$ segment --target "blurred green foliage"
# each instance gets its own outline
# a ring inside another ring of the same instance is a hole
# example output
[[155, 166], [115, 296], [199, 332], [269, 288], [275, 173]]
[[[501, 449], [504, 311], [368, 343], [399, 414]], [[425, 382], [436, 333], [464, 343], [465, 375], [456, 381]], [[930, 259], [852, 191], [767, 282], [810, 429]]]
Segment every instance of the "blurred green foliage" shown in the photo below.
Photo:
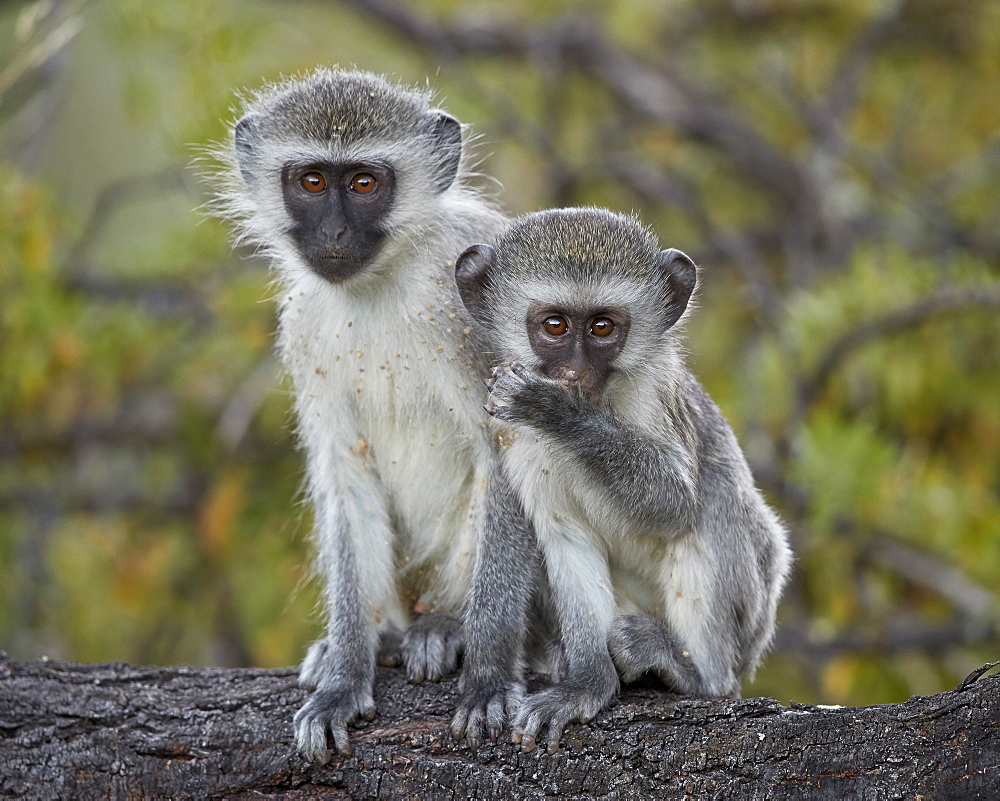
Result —
[[[637, 213], [703, 265], [700, 307], [689, 325], [692, 365], [731, 420], [766, 491], [793, 528], [797, 572], [781, 610], [782, 638], [749, 692], [830, 704], [885, 702], [950, 687], [1000, 646], [996, 586], [1000, 565], [1000, 206], [996, 191], [1000, 160], [1000, 6], [987, 2], [784, 2], [777, 0], [578, 3], [420, 3], [406, 10], [451, 45], [403, 28], [360, 0], [344, 3], [93, 0], [0, 5], [0, 646], [17, 659], [49, 654], [78, 660], [276, 665], [296, 663], [320, 624], [308, 563], [309, 510], [298, 501], [302, 459], [294, 449], [288, 395], [270, 351], [273, 319], [266, 269], [247, 252], [231, 252], [224, 226], [197, 210], [213, 189], [188, 165], [224, 134], [240, 88], [323, 64], [356, 65], [436, 88], [447, 108], [485, 137], [483, 171], [502, 182], [502, 201], [513, 212], [589, 202]], [[697, 117], [708, 108], [727, 111], [708, 126]], [[726, 137], [742, 125], [753, 135], [732, 145]], [[759, 168], [774, 153], [774, 171]]]

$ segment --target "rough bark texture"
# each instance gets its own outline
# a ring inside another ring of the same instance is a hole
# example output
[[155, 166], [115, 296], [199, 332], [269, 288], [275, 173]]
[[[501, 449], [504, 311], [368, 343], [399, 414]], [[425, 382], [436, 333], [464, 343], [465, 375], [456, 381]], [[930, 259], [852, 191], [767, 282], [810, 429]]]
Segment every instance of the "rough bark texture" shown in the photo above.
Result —
[[101, 798], [123, 799], [286, 798], [679, 798], [689, 796], [736, 798], [1000, 798], [1000, 675], [975, 674], [956, 690], [885, 706], [835, 709], [780, 704], [770, 699], [715, 701], [682, 698], [650, 689], [630, 689], [619, 702], [588, 725], [571, 724], [559, 754], [523, 753], [509, 743], [487, 744], [475, 754], [446, 735], [456, 683], [408, 685], [400, 670], [379, 669], [376, 692], [380, 715], [375, 722], [353, 732], [354, 756], [322, 765], [306, 763], [291, 750], [291, 718], [303, 698], [294, 670], [135, 667], [123, 664], [79, 664], [50, 661], [16, 663], [0, 657], [0, 795], [36, 799]]

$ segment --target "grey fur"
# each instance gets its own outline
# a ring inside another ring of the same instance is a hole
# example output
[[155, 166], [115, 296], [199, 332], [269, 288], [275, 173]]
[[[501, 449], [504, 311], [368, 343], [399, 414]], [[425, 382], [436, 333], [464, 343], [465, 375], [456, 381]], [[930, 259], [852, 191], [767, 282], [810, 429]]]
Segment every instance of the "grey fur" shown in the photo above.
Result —
[[[506, 221], [487, 199], [466, 184], [470, 174], [457, 121], [431, 105], [429, 92], [404, 88], [371, 73], [324, 69], [259, 90], [249, 98], [221, 156], [226, 165], [216, 211], [233, 221], [238, 240], [255, 243], [274, 265], [279, 307], [278, 349], [293, 380], [299, 439], [306, 455], [306, 488], [316, 516], [317, 568], [324, 585], [327, 635], [311, 647], [301, 668], [302, 685], [315, 689], [295, 718], [297, 747], [307, 756], [326, 759], [328, 734], [342, 753], [351, 753], [347, 726], [375, 714], [372, 689], [375, 664], [404, 663], [411, 680], [436, 680], [455, 668], [464, 642], [459, 621], [473, 570], [476, 542], [523, 538], [524, 520], [487, 513], [492, 495], [505, 496], [482, 406], [483, 345], [474, 335], [454, 285], [452, 259], [470, 242], [493, 237]], [[282, 168], [315, 162], [387, 164], [395, 171], [395, 191], [384, 243], [361, 272], [339, 282], [328, 282], [308, 268], [288, 235], [293, 223], [282, 199]], [[524, 625], [516, 613], [508, 624]]]
[[[696, 272], [692, 262], [678, 251], [660, 251], [652, 234], [632, 218], [597, 209], [566, 209], [532, 214], [518, 220], [490, 247], [477, 247], [458, 261], [463, 298], [492, 337], [494, 350], [506, 366], [494, 372], [489, 410], [499, 423], [503, 466], [538, 536], [558, 614], [566, 670], [563, 680], [525, 699], [513, 723], [514, 739], [529, 751], [547, 723], [547, 748], [555, 750], [567, 721], [591, 717], [612, 699], [619, 685], [614, 667], [629, 681], [651, 671], [677, 692], [701, 695], [738, 696], [742, 680], [752, 675], [772, 639], [777, 601], [791, 565], [785, 530], [759, 494], [731, 427], [683, 362], [676, 322], [685, 312]], [[524, 320], [532, 304], [600, 310], [615, 305], [629, 309], [631, 327], [598, 403], [540, 373], [542, 363], [530, 347]], [[504, 559], [494, 570], [520, 574], [524, 568]], [[523, 601], [520, 592], [492, 601], [496, 607]], [[472, 604], [467, 625], [472, 626], [479, 606]]]
[[465, 617], [466, 644], [465, 661], [460, 684], [461, 696], [451, 728], [455, 740], [464, 738], [471, 748], [476, 749], [486, 735], [493, 741], [516, 712], [524, 695], [523, 675], [526, 649], [538, 651], [537, 642], [545, 639], [548, 632], [540, 629], [551, 618], [538, 609], [529, 609], [538, 598], [539, 566], [534, 538], [520, 505], [498, 464], [490, 481], [495, 490], [486, 497], [485, 517]]
[[451, 673], [455, 672], [464, 643], [460, 617], [455, 615], [425, 615], [416, 619], [410, 626], [400, 645], [402, 660], [407, 667], [408, 679], [413, 682], [436, 681]]

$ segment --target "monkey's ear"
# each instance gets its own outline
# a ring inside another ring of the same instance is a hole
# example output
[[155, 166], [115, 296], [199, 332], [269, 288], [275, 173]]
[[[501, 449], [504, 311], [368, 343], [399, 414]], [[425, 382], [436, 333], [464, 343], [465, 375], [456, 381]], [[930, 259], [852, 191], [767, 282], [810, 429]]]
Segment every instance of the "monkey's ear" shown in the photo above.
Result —
[[665, 330], [676, 324], [686, 309], [696, 285], [697, 279], [697, 268], [693, 261], [684, 253], [675, 249], [667, 249], [660, 253], [658, 264], [670, 290], [670, 295], [666, 303], [665, 326]]
[[485, 295], [495, 260], [495, 249], [484, 243], [467, 248], [456, 260], [456, 281], [463, 303], [476, 322], [484, 326], [490, 325]]
[[438, 190], [442, 192], [449, 188], [454, 181], [458, 171], [461, 158], [462, 144], [462, 138], [461, 125], [458, 120], [445, 112], [440, 111], [435, 113], [435, 117], [432, 132], [436, 145], [440, 153], [441, 163], [436, 179]]
[[258, 123], [262, 115], [256, 112], [251, 112], [238, 121], [234, 130], [235, 149], [241, 173], [246, 183], [251, 184], [254, 164], [254, 151], [259, 141]]

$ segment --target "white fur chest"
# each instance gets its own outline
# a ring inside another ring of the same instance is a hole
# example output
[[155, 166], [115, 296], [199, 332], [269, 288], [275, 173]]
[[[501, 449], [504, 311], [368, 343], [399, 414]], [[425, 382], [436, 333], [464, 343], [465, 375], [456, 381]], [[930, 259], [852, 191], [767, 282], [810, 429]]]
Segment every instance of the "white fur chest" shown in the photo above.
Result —
[[336, 395], [337, 407], [326, 411], [354, 415], [361, 427], [421, 425], [422, 420], [440, 415], [442, 407], [459, 409], [468, 404], [469, 368], [462, 346], [462, 323], [443, 301], [426, 293], [383, 292], [357, 298], [317, 281], [302, 281], [283, 295], [279, 344], [285, 364], [293, 376], [301, 405]]
[[[349, 293], [307, 275], [289, 284], [281, 297], [279, 345], [285, 365], [293, 377], [300, 438], [306, 451], [310, 484], [339, 489], [365, 512], [380, 505], [392, 521], [395, 555], [402, 571], [432, 568], [437, 579], [420, 579], [431, 585], [426, 593], [430, 602], [459, 605], [470, 573], [474, 531], [473, 499], [478, 467], [488, 460], [489, 443], [484, 421], [482, 384], [470, 371], [462, 323], [434, 284], [420, 293], [401, 286], [377, 286], [362, 295]], [[355, 477], [362, 473], [368, 490], [362, 497], [357, 490]]]

